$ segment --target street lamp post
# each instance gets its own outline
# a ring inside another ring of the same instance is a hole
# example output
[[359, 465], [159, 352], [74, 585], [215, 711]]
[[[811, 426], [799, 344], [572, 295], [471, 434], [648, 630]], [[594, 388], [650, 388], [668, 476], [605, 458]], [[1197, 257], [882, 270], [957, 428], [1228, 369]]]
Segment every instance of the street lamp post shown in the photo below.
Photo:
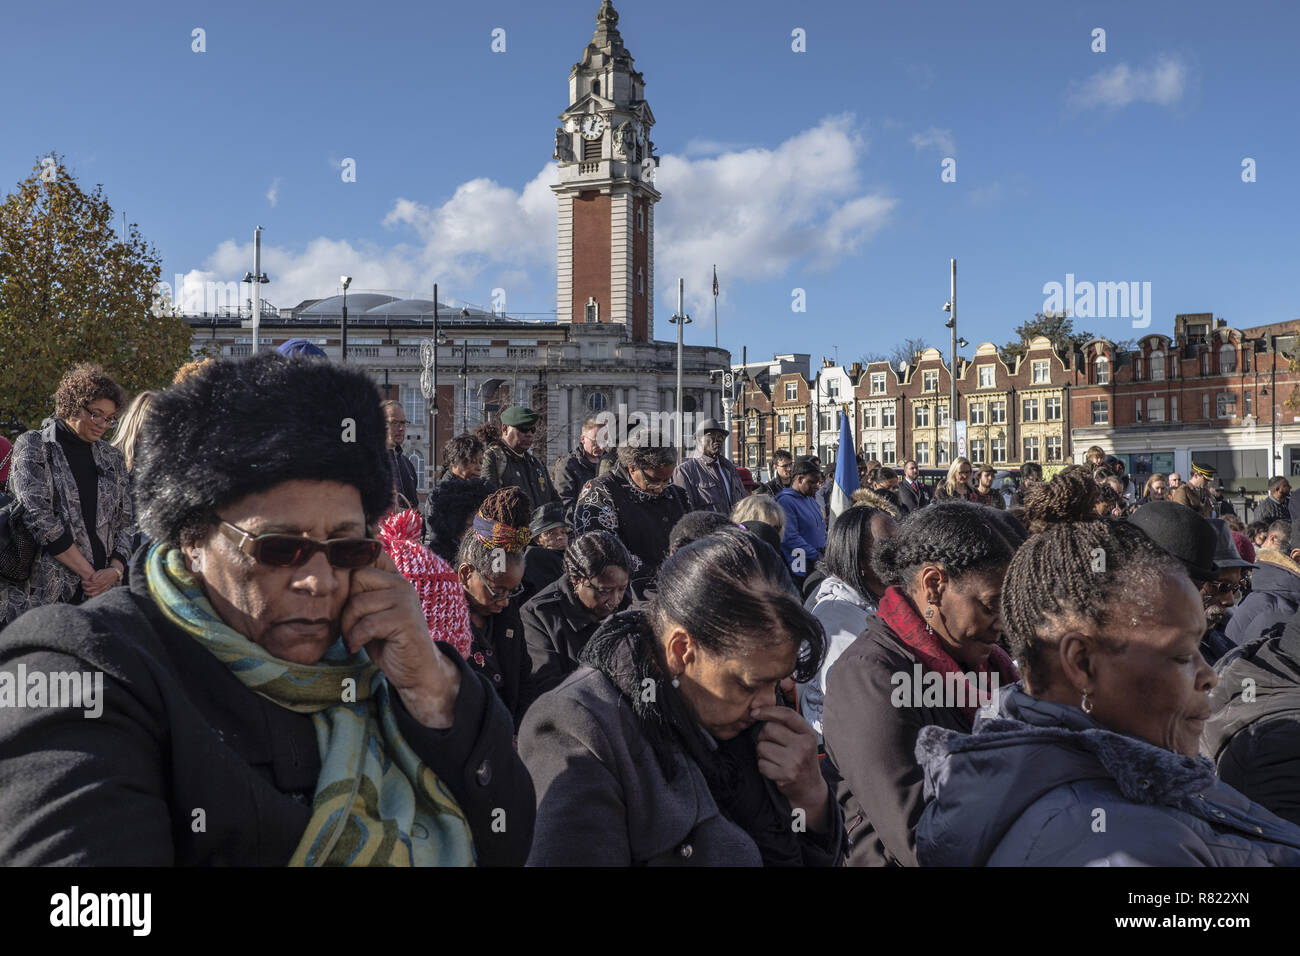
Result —
[[677, 313], [670, 318], [670, 322], [677, 325], [677, 351], [675, 420], [677, 436], [677, 450], [679, 461], [683, 454], [684, 445], [682, 400], [683, 376], [683, 338], [684, 326], [692, 321], [683, 311], [684, 279], [679, 278], [678, 289], [678, 304]]
[[340, 281], [343, 289], [342, 298], [341, 344], [341, 361], [346, 363], [347, 359], [347, 315], [346, 294], [353, 277], [347, 276], [341, 276]]
[[958, 343], [957, 328], [956, 293], [956, 261], [954, 257], [950, 262], [950, 298], [943, 309], [951, 315], [946, 325], [951, 331], [950, 397], [949, 414], [949, 462], [955, 460], [956, 454], [957, 387], [955, 375]]
[[260, 234], [263, 228], [259, 225], [255, 228], [254, 239], [254, 267], [252, 272], [247, 272], [242, 281], [250, 284], [251, 296], [252, 336], [252, 344], [251, 355], [257, 355], [260, 337], [260, 285], [270, 282], [268, 277], [261, 272], [260, 259]]

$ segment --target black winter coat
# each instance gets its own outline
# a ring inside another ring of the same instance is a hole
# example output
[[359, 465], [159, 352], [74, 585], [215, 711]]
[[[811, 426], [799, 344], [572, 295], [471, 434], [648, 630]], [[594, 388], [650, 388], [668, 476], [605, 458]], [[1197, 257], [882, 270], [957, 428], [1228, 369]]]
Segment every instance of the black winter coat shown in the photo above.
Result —
[[917, 483], [919, 492], [913, 490], [907, 479], [901, 481], [897, 492], [901, 515], [905, 516], [909, 513], [931, 503], [933, 497], [919, 477]]
[[[553, 689], [578, 667], [579, 654], [601, 623], [580, 601], [566, 576], [562, 576], [526, 602], [520, 612], [528, 654], [531, 660], [533, 693], [536, 697]], [[625, 610], [631, 602], [630, 594], [626, 594], [618, 610]]]
[[566, 521], [572, 526], [574, 507], [578, 496], [586, 482], [598, 476], [599, 462], [591, 463], [580, 444], [569, 456], [558, 463], [553, 476], [555, 488], [564, 507]]
[[1209, 696], [1214, 710], [1202, 733], [1201, 752], [1213, 759], [1220, 779], [1282, 818], [1300, 825], [1300, 623], [1293, 620], [1279, 636], [1266, 637], [1247, 643], [1225, 657], [1218, 667], [1219, 683]]
[[[0, 645], [0, 667], [14, 674], [21, 663], [30, 672], [102, 672], [102, 716], [89, 720], [76, 708], [0, 708], [0, 865], [174, 866], [178, 865], [284, 866], [290, 859], [309, 820], [320, 761], [313, 719], [272, 703], [241, 684], [213, 654], [166, 619], [148, 594], [142, 550], [133, 562], [131, 587], [117, 587], [81, 606], [53, 605], [31, 611], [8, 628]], [[412, 748], [449, 789], [470, 822], [479, 865], [519, 865], [531, 845], [535, 809], [532, 782], [513, 748], [510, 718], [485, 681], [474, 674], [448, 645], [437, 647], [463, 668], [452, 728], [434, 731], [417, 723], [393, 694], [397, 725]], [[493, 827], [495, 808], [503, 808], [511, 825], [498, 833]], [[194, 808], [205, 810], [206, 831], [193, 831]]]
[[890, 699], [896, 688], [890, 679], [896, 672], [911, 676], [920, 660], [879, 616], [875, 616], [866, 631], [851, 644], [829, 670], [822, 721], [826, 752], [838, 775], [837, 793], [844, 812], [849, 847], [846, 862], [848, 866], [916, 865], [915, 829], [924, 808], [924, 774], [914, 754], [920, 729], [931, 724], [969, 734], [972, 724], [959, 709], [940, 707], [894, 706]]
[[563, 563], [564, 551], [545, 548], [537, 545], [531, 545], [524, 551], [525, 570], [522, 582], [523, 591], [519, 597], [519, 605], [523, 605], [542, 590], [556, 581], [563, 575]]
[[495, 689], [509, 712], [517, 729], [534, 697], [530, 675], [531, 668], [519, 615], [519, 604], [516, 598], [503, 611], [487, 617], [484, 628], [480, 630], [471, 622], [472, 639], [468, 664], [482, 673]]

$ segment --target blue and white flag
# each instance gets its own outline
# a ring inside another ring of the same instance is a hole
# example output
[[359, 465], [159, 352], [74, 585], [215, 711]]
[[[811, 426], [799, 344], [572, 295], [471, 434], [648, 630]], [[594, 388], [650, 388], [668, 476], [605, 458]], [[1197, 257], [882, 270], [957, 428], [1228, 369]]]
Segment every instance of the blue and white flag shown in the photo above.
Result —
[[835, 477], [830, 496], [830, 511], [832, 519], [852, 507], [851, 495], [859, 488], [857, 461], [848, 414], [840, 413], [841, 423]]

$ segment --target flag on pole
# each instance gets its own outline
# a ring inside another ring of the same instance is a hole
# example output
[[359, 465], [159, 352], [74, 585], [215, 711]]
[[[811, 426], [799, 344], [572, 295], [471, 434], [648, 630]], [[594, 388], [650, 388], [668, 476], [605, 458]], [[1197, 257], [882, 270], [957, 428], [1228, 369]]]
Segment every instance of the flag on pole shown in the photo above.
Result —
[[830, 511], [832, 519], [852, 507], [851, 495], [859, 489], [857, 462], [848, 415], [841, 412], [841, 423], [835, 476], [830, 496]]
[[716, 272], [716, 265], [713, 266], [713, 294], [715, 298], [719, 295], [719, 289], [718, 280]]

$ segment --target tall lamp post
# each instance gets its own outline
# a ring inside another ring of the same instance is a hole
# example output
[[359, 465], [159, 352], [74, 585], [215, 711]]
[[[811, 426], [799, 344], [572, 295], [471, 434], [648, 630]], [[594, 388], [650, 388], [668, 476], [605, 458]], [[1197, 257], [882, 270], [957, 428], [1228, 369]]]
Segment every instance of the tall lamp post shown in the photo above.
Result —
[[956, 458], [957, 406], [956, 365], [958, 343], [956, 300], [956, 261], [954, 257], [950, 262], [951, 276], [950, 297], [943, 310], [951, 315], [945, 326], [951, 330], [950, 398], [949, 415], [949, 463]]
[[252, 321], [252, 345], [251, 354], [257, 355], [260, 337], [260, 285], [268, 283], [270, 279], [261, 271], [260, 260], [260, 234], [263, 228], [259, 225], [255, 228], [254, 239], [254, 270], [246, 273], [242, 281], [250, 284], [250, 290]]
[[439, 449], [438, 444], [439, 440], [438, 369], [438, 346], [446, 344], [446, 339], [440, 328], [440, 324], [437, 299], [438, 287], [434, 284], [434, 333], [432, 341], [426, 340], [421, 344], [421, 356], [423, 367], [420, 379], [420, 386], [427, 403], [429, 419], [430, 443], [430, 466], [431, 473], [436, 467]]
[[684, 326], [692, 321], [683, 311], [684, 279], [679, 278], [678, 289], [678, 302], [677, 313], [668, 320], [677, 326], [677, 350], [675, 418], [677, 437], [677, 453], [680, 461], [684, 453], [683, 414], [682, 406], [683, 402], [683, 338]]
[[341, 361], [346, 363], [347, 359], [347, 316], [346, 293], [352, 279], [350, 276], [341, 276], [340, 281], [343, 289], [342, 298], [341, 344]]

